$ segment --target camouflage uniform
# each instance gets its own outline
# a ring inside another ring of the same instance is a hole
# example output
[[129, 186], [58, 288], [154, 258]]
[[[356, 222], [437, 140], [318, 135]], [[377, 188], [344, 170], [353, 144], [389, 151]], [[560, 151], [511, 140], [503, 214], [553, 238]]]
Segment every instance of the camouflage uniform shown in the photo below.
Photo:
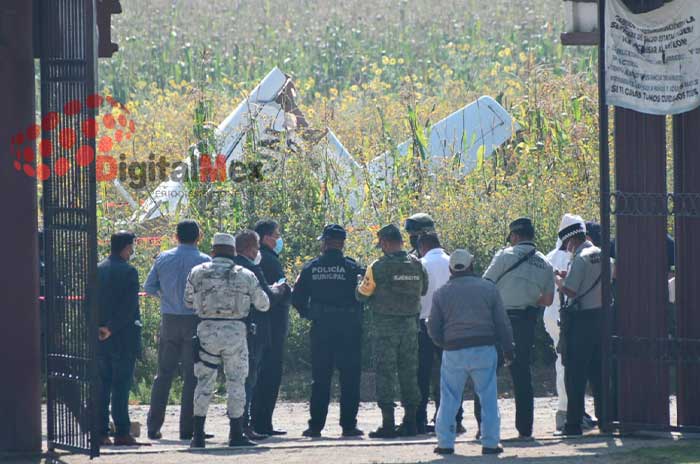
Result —
[[195, 374], [197, 378], [194, 401], [194, 416], [204, 417], [215, 388], [218, 366], [223, 364], [228, 394], [227, 410], [229, 418], [239, 418], [243, 415], [245, 403], [245, 382], [248, 372], [247, 328], [243, 321], [248, 315], [252, 304], [258, 311], [268, 311], [269, 301], [253, 272], [234, 264], [232, 259], [225, 257], [216, 257], [209, 263], [204, 263], [195, 267], [189, 275], [185, 291], [185, 302], [188, 307], [194, 308], [201, 321], [197, 329], [200, 344], [199, 359], [195, 365]]
[[357, 295], [360, 300], [366, 301], [373, 315], [375, 349], [376, 389], [377, 398], [380, 408], [394, 408], [395, 391], [394, 384], [398, 372], [403, 408], [419, 406], [420, 398], [417, 382], [418, 345], [417, 336], [418, 332], [417, 317], [420, 311], [420, 297], [426, 293], [428, 285], [427, 274], [419, 260], [402, 250], [385, 256], [372, 263], [367, 270], [364, 278], [357, 290]]

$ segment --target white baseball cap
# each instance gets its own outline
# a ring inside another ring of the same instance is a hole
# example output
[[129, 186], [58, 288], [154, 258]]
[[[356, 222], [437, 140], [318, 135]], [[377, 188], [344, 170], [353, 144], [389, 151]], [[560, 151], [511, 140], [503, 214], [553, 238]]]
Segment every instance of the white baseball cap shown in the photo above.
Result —
[[468, 250], [464, 249], [457, 249], [450, 255], [449, 262], [449, 266], [450, 270], [458, 272], [465, 271], [470, 267], [473, 261], [474, 257]]

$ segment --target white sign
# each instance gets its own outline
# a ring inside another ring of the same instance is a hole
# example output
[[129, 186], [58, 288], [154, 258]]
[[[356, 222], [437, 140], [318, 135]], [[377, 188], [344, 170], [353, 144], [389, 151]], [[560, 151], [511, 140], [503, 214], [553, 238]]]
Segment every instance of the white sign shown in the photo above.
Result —
[[663, 115], [687, 112], [700, 106], [700, 4], [700, 0], [675, 0], [647, 13], [633, 14], [621, 0], [607, 0], [606, 5], [606, 91], [607, 103], [649, 114]]

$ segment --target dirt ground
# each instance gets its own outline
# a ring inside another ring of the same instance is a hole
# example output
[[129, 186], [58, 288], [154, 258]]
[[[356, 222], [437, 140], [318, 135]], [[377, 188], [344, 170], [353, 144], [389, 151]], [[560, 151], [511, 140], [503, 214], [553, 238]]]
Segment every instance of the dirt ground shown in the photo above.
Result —
[[[275, 413], [275, 426], [289, 431], [287, 436], [264, 440], [258, 448], [234, 450], [226, 448], [228, 425], [223, 404], [212, 405], [207, 421], [207, 432], [215, 435], [205, 451], [190, 452], [187, 442], [179, 441], [177, 429], [179, 406], [168, 407], [162, 440], [151, 442], [143, 435], [138, 439], [152, 445], [128, 450], [110, 447], [103, 448], [101, 458], [94, 462], [122, 464], [142, 463], [147, 464], [251, 463], [320, 464], [421, 463], [501, 461], [510, 462], [535, 462], [548, 464], [628, 462], [620, 453], [641, 448], [668, 446], [691, 440], [696, 444], [700, 442], [700, 437], [656, 436], [618, 437], [590, 434], [580, 439], [564, 440], [553, 436], [556, 399], [552, 398], [536, 398], [535, 441], [530, 443], [519, 443], [512, 440], [517, 436], [514, 426], [514, 402], [510, 399], [500, 399], [502, 422], [502, 441], [506, 452], [499, 457], [482, 457], [480, 444], [474, 440], [475, 426], [472, 401], [465, 401], [465, 425], [468, 431], [458, 438], [455, 456], [444, 458], [432, 453], [436, 440], [434, 434], [407, 440], [371, 440], [366, 437], [355, 439], [342, 439], [340, 435], [338, 404], [332, 404], [323, 439], [309, 439], [300, 437], [308, 419], [308, 405], [303, 403], [281, 403]], [[12, 463], [88, 464], [89, 459], [85, 456], [61, 454], [54, 458], [1, 460]], [[358, 426], [367, 432], [375, 428], [382, 418], [375, 404], [363, 403], [360, 410]], [[147, 406], [133, 406], [131, 419], [145, 425]], [[402, 413], [397, 408], [397, 420]]]

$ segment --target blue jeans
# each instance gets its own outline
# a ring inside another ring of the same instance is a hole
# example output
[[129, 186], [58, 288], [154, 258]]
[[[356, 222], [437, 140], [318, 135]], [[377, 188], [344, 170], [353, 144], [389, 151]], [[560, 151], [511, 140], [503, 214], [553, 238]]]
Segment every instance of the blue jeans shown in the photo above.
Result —
[[482, 422], [481, 429], [481, 442], [484, 447], [495, 448], [500, 443], [500, 416], [498, 407], [496, 370], [497, 366], [497, 352], [494, 346], [481, 346], [452, 351], [443, 351], [440, 382], [441, 400], [437, 418], [436, 430], [439, 448], [453, 448], [456, 439], [455, 416], [462, 403], [462, 396], [467, 379], [471, 377], [473, 381], [476, 393], [481, 401]]

